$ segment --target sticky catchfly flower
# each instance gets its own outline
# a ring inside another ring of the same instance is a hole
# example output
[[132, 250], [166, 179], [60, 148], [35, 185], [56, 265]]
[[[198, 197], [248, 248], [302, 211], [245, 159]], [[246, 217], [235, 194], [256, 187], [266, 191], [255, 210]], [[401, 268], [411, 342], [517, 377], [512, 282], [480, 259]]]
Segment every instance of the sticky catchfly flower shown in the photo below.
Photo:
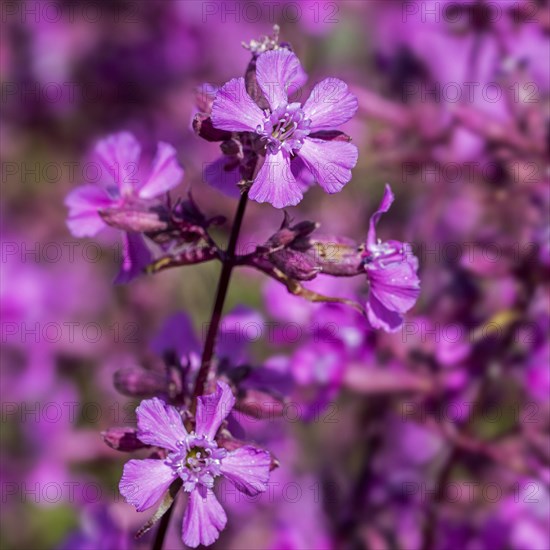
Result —
[[184, 172], [177, 160], [175, 148], [164, 142], [158, 142], [156, 155], [149, 170], [141, 170], [140, 162], [141, 152], [140, 144], [133, 135], [127, 132], [121, 132], [109, 136], [97, 143], [93, 157], [100, 175], [98, 184], [86, 184], [75, 189], [66, 198], [65, 203], [69, 209], [67, 224], [72, 234], [76, 237], [94, 236], [107, 226], [99, 212], [111, 209], [120, 209], [156, 198], [179, 184]]
[[364, 266], [370, 286], [369, 294], [366, 306], [368, 319], [373, 327], [380, 328], [389, 332], [397, 331], [402, 325], [403, 319], [402, 315], [413, 307], [420, 293], [420, 282], [417, 274], [418, 260], [411, 252], [409, 248], [405, 243], [398, 241], [391, 241], [381, 242], [376, 236], [376, 225], [382, 214], [388, 211], [394, 199], [390, 186], [386, 185], [384, 195], [377, 211], [371, 216], [364, 257]]
[[218, 429], [233, 407], [235, 400], [230, 388], [224, 382], [217, 382], [217, 392], [198, 398], [195, 431], [188, 432], [185, 428], [178, 410], [157, 398], [143, 401], [136, 410], [138, 422], [138, 438], [144, 443], [166, 449], [166, 458], [156, 459], [130, 460], [125, 466], [119, 487], [122, 495], [140, 511], [150, 508], [165, 494], [171, 483], [179, 477], [183, 483], [183, 490], [190, 494], [183, 520], [182, 539], [187, 546], [210, 545], [216, 540], [228, 521], [225, 512], [213, 492], [214, 482], [217, 477], [225, 476], [241, 491], [251, 496], [267, 490], [271, 460], [269, 453], [251, 446], [243, 446], [232, 451], [219, 447], [215, 439]]
[[141, 150], [140, 144], [133, 135], [127, 132], [122, 132], [108, 136], [98, 142], [94, 150], [93, 158], [100, 176], [97, 184], [86, 184], [75, 189], [66, 197], [65, 202], [69, 209], [67, 225], [71, 233], [76, 237], [92, 237], [110, 225], [123, 229], [123, 262], [115, 282], [123, 284], [138, 275], [152, 260], [151, 254], [143, 239], [141, 232], [151, 231], [159, 228], [158, 215], [148, 209], [155, 204], [152, 200], [178, 185], [184, 172], [177, 160], [175, 149], [167, 143], [159, 142], [156, 155], [149, 169], [143, 170], [140, 164]]
[[263, 147], [261, 154], [265, 155], [265, 161], [255, 176], [248, 196], [258, 202], [268, 202], [278, 208], [299, 204], [303, 196], [303, 186], [297, 180], [296, 168], [291, 169], [291, 160], [299, 160], [326, 192], [337, 193], [351, 178], [351, 170], [357, 163], [358, 151], [346, 135], [333, 130], [352, 118], [358, 107], [357, 100], [343, 81], [335, 78], [328, 78], [317, 84], [305, 103], [289, 102], [288, 91], [303, 80], [303, 71], [296, 55], [287, 49], [282, 48], [261, 53], [256, 62], [256, 79], [270, 108], [262, 110], [247, 92], [244, 78], [231, 79], [218, 91], [212, 106], [211, 118], [214, 128], [235, 132], [253, 132]]

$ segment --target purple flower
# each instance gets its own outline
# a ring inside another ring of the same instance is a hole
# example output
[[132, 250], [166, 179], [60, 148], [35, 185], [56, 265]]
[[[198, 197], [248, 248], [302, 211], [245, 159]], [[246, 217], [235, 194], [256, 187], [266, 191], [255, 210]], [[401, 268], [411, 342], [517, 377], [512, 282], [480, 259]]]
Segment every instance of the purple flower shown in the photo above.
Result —
[[69, 208], [69, 216], [67, 224], [72, 234], [76, 237], [94, 236], [107, 226], [98, 211], [108, 208], [121, 208], [129, 204], [154, 198], [177, 186], [183, 175], [183, 169], [178, 163], [175, 149], [167, 143], [159, 142], [156, 155], [145, 177], [139, 177], [140, 167], [141, 148], [135, 137], [127, 132], [119, 132], [99, 141], [94, 149], [94, 159], [101, 170], [100, 184], [88, 184], [77, 188], [67, 196], [65, 203]]
[[127, 283], [142, 273], [144, 268], [153, 261], [153, 257], [141, 234], [134, 232], [123, 232], [122, 257], [123, 260], [118, 273], [115, 279], [115, 284], [123, 284]]
[[299, 204], [303, 196], [303, 186], [297, 180], [296, 166], [291, 168], [291, 159], [299, 159], [327, 193], [337, 193], [351, 178], [351, 170], [357, 162], [358, 150], [346, 138], [340, 139], [341, 133], [332, 131], [353, 117], [358, 107], [357, 99], [349, 90], [345, 83], [335, 78], [328, 78], [316, 85], [304, 106], [297, 102], [289, 103], [287, 89], [302, 80], [303, 72], [299, 61], [295, 54], [285, 49], [278, 49], [263, 53], [257, 58], [256, 73], [257, 82], [271, 108], [262, 110], [247, 93], [244, 78], [232, 79], [219, 90], [213, 103], [211, 116], [214, 127], [227, 131], [255, 133], [265, 145], [265, 161], [256, 175], [248, 196], [258, 202], [268, 202], [278, 208]]
[[187, 432], [177, 409], [167, 405], [157, 398], [143, 401], [136, 410], [138, 421], [138, 437], [144, 443], [166, 449], [168, 455], [163, 459], [130, 460], [125, 466], [119, 486], [122, 496], [139, 511], [150, 508], [164, 495], [171, 483], [179, 477], [183, 482], [183, 490], [190, 494], [183, 521], [182, 540], [190, 547], [213, 544], [226, 524], [227, 518], [213, 491], [215, 478], [223, 475], [233, 483], [239, 491], [251, 496], [267, 490], [271, 460], [268, 452], [249, 446], [244, 446], [230, 452], [218, 445], [215, 440], [218, 429], [233, 407], [236, 400], [226, 383], [218, 382], [216, 393], [199, 397], [197, 409], [195, 431]]
[[116, 548], [119, 550], [130, 550], [132, 547], [132, 542], [130, 534], [122, 527], [121, 522], [114, 509], [100, 504], [94, 504], [84, 507], [81, 513], [81, 521], [79, 527], [72, 532], [67, 537], [58, 548], [58, 550], [92, 550], [95, 548]]
[[[131, 209], [141, 210], [154, 198], [177, 186], [183, 175], [183, 170], [177, 161], [175, 149], [167, 143], [159, 142], [156, 155], [144, 178], [139, 177], [140, 167], [141, 148], [135, 137], [126, 131], [108, 136], [97, 143], [93, 156], [102, 172], [98, 185], [90, 184], [81, 186], [74, 190], [66, 197], [65, 204], [69, 207], [68, 228], [75, 237], [94, 236], [108, 226], [101, 214], [119, 213], [130, 221], [135, 219], [136, 212]], [[151, 252], [145, 243], [142, 234], [136, 231], [128, 231], [123, 233], [123, 261], [115, 283], [126, 283], [138, 275], [152, 260]], [[141, 211], [143, 219], [140, 223], [144, 228], [151, 227], [146, 211]], [[129, 208], [128, 213], [123, 211]]]
[[382, 214], [388, 211], [394, 199], [390, 186], [386, 185], [384, 195], [378, 210], [371, 216], [365, 251], [365, 269], [370, 286], [369, 294], [366, 306], [368, 320], [374, 328], [380, 328], [388, 332], [395, 332], [401, 327], [403, 320], [402, 315], [413, 307], [420, 293], [420, 282], [417, 275], [418, 259], [408, 250], [406, 244], [399, 241], [393, 241], [381, 242], [376, 236], [376, 225]]
[[526, 368], [524, 374], [524, 382], [527, 390], [531, 397], [542, 403], [548, 403], [550, 400], [550, 370], [548, 367], [548, 358], [550, 355], [550, 341], [547, 339], [537, 346], [535, 346], [527, 360]]

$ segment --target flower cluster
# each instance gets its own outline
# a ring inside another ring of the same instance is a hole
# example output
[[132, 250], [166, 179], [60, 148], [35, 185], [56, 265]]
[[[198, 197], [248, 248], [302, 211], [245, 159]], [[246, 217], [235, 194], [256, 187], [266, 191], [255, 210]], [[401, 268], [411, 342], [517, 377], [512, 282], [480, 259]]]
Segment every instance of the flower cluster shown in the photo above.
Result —
[[[199, 137], [220, 142], [224, 156], [206, 169], [206, 180], [229, 195], [242, 195], [228, 250], [218, 247], [209, 227], [226, 222], [222, 215], [207, 219], [191, 196], [174, 201], [168, 195], [184, 177], [173, 147], [161, 141], [149, 169], [141, 159], [141, 147], [134, 136], [124, 131], [99, 141], [93, 154], [105, 171], [99, 183], [77, 187], [65, 200], [69, 210], [68, 227], [75, 236], [93, 236], [108, 226], [123, 232], [124, 260], [116, 282], [126, 282], [144, 272], [154, 273], [168, 268], [216, 260], [224, 264], [217, 295], [225, 298], [223, 284], [235, 266], [249, 266], [269, 276], [289, 292], [311, 301], [348, 304], [360, 312], [372, 327], [395, 332], [419, 296], [418, 260], [406, 252], [406, 244], [396, 241], [382, 242], [376, 238], [376, 223], [394, 199], [388, 185], [379, 208], [373, 215], [365, 244], [336, 237], [343, 249], [336, 262], [321, 251], [330, 243], [314, 234], [319, 224], [306, 220], [293, 225], [286, 211], [281, 227], [249, 254], [239, 255], [234, 248], [247, 198], [281, 208], [301, 202], [305, 190], [315, 181], [328, 193], [338, 193], [350, 179], [358, 158], [358, 149], [338, 127], [350, 120], [357, 111], [358, 101], [343, 81], [330, 77], [315, 85], [303, 104], [293, 98], [307, 78], [296, 54], [273, 38], [254, 50], [245, 77], [230, 80], [213, 94], [202, 97], [192, 125]], [[147, 447], [152, 457], [126, 463], [120, 485], [121, 494], [140, 511], [159, 506], [150, 524], [164, 517], [181, 488], [189, 496], [181, 535], [186, 546], [212, 545], [228, 520], [214, 493], [215, 479], [223, 476], [249, 496], [266, 490], [271, 469], [278, 465], [269, 453], [239, 440], [225, 422], [233, 407], [247, 415], [262, 419], [267, 410], [281, 412], [289, 386], [287, 374], [267, 365], [252, 368], [237, 348], [223, 345], [223, 327], [219, 327], [221, 310], [217, 301], [203, 351], [199, 348], [188, 318], [177, 316], [170, 320], [154, 348], [164, 360], [167, 377], [141, 368], [118, 371], [115, 376], [115, 387], [127, 395], [147, 397], [137, 409], [138, 430], [116, 428], [103, 433], [107, 445], [124, 452]], [[353, 299], [326, 296], [302, 285], [320, 275], [343, 277], [366, 275], [369, 288], [365, 306]], [[237, 318], [251, 314], [240, 310]]]
[[260, 167], [254, 173], [248, 196], [258, 202], [268, 202], [277, 208], [298, 204], [312, 177], [328, 193], [338, 193], [351, 178], [351, 170], [357, 163], [358, 151], [347, 136], [335, 129], [352, 118], [357, 109], [357, 100], [340, 79], [328, 78], [315, 86], [304, 105], [289, 100], [289, 94], [305, 82], [305, 74], [296, 55], [287, 49], [279, 48], [264, 53], [258, 57], [252, 87], [260, 97], [256, 103], [248, 93], [245, 78], [232, 79], [218, 90], [211, 108], [211, 122], [214, 128], [242, 134], [242, 140], [249, 143], [257, 153]]
[[219, 446], [215, 438], [220, 426], [233, 407], [235, 399], [230, 388], [224, 382], [218, 382], [216, 393], [199, 397], [194, 431], [186, 432], [181, 414], [175, 407], [167, 405], [157, 398], [143, 401], [136, 411], [138, 422], [137, 438], [143, 443], [164, 449], [164, 458], [139, 460], [130, 460], [125, 466], [120, 485], [121, 494], [140, 511], [150, 508], [161, 499], [175, 479], [179, 478], [183, 484], [183, 490], [190, 495], [183, 522], [182, 535], [184, 543], [191, 547], [212, 544], [227, 522], [226, 514], [212, 491], [216, 477], [225, 476], [241, 491], [252, 496], [267, 489], [271, 460], [269, 453], [250, 446], [242, 446], [230, 452]]
[[[9, 31], [0, 36], [7, 115], [2, 128], [2, 260], [0, 268], [2, 439], [2, 544], [10, 548], [157, 550], [210, 545], [215, 548], [278, 550], [356, 548], [547, 550], [550, 537], [550, 368], [550, 197], [547, 166], [548, 108], [550, 101], [547, 2], [530, 0], [283, 2], [168, 2], [74, 3], [9, 2], [3, 11]], [[280, 41], [279, 30], [241, 46], [242, 37], [263, 33], [266, 19], [281, 19], [294, 45]], [[89, 143], [90, 154], [77, 163]]]

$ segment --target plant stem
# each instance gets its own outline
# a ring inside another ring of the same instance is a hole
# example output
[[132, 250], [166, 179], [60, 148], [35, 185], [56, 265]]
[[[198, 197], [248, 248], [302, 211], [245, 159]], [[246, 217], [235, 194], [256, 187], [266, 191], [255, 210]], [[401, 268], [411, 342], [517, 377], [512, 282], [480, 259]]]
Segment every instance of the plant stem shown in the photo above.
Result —
[[192, 412], [195, 412], [197, 398], [204, 393], [205, 386], [208, 378], [215, 347], [216, 339], [232, 271], [235, 264], [235, 252], [239, 235], [248, 199], [248, 195], [245, 191], [241, 196], [234, 219], [227, 250], [222, 263], [222, 268], [218, 284], [215, 301], [208, 329], [201, 361], [201, 366], [197, 376], [193, 397]]
[[151, 549], [154, 550], [162, 550], [163, 545], [172, 513], [176, 503], [173, 503], [160, 520], [158, 528]]
[[[222, 261], [222, 269], [218, 283], [215, 302], [206, 339], [199, 372], [197, 376], [193, 397], [192, 412], [195, 413], [197, 397], [203, 394], [210, 370], [216, 339], [229, 284], [232, 270], [235, 264], [235, 252], [248, 198], [246, 191], [240, 199], [235, 216], [230, 236], [227, 250]], [[173, 503], [162, 517], [151, 550], [162, 550], [165, 537], [174, 505]]]

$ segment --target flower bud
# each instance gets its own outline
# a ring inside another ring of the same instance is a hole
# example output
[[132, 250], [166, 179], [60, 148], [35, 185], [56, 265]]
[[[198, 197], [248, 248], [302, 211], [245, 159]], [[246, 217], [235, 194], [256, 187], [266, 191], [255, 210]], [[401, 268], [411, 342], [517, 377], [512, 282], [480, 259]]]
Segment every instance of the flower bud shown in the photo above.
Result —
[[198, 136], [210, 142], [216, 142], [230, 140], [232, 135], [231, 132], [214, 128], [211, 121], [210, 116], [203, 113], [197, 113], [193, 119], [192, 125], [195, 132]]
[[241, 159], [243, 158], [243, 150], [242, 143], [235, 139], [229, 139], [220, 144], [220, 148], [223, 154], [227, 156], [236, 156]]
[[129, 452], [148, 447], [148, 446], [140, 441], [137, 436], [137, 432], [134, 428], [118, 427], [114, 427], [102, 432], [101, 433], [105, 443], [110, 447], [118, 451], [125, 452]]
[[131, 368], [122, 369], [116, 372], [114, 376], [114, 384], [118, 391], [124, 395], [141, 398], [152, 397], [159, 394], [166, 393], [167, 389], [167, 382], [164, 376], [158, 373], [138, 367], [129, 367]]
[[364, 272], [363, 248], [350, 240], [337, 237], [333, 238], [327, 238], [313, 241], [311, 254], [315, 259], [315, 263], [322, 273], [335, 276], [354, 276]]
[[271, 419], [282, 416], [284, 409], [284, 403], [279, 399], [272, 395], [262, 391], [254, 389], [247, 389], [236, 401], [235, 409], [251, 417], [259, 419]]
[[272, 264], [290, 278], [300, 280], [313, 280], [321, 270], [317, 265], [315, 259], [307, 253], [286, 248], [270, 254], [269, 258]]
[[140, 232], [142, 233], [160, 231], [167, 229], [167, 223], [161, 219], [159, 212], [151, 209], [145, 209], [138, 205], [133, 205], [129, 207], [115, 208], [107, 208], [98, 212], [107, 225], [129, 232]]
[[171, 226], [171, 237], [186, 243], [194, 243], [207, 238], [207, 228], [211, 225], [222, 225], [226, 219], [222, 216], [217, 216], [208, 220], [198, 207], [190, 195], [188, 199], [180, 201], [175, 205], [172, 211]]
[[302, 221], [292, 226], [290, 225], [291, 219], [285, 210], [283, 221], [280, 228], [275, 234], [270, 237], [265, 246], [269, 249], [278, 248], [282, 246], [288, 246], [292, 245], [292, 249], [307, 250], [310, 246], [310, 236], [313, 231], [319, 227], [319, 223], [308, 221]]

